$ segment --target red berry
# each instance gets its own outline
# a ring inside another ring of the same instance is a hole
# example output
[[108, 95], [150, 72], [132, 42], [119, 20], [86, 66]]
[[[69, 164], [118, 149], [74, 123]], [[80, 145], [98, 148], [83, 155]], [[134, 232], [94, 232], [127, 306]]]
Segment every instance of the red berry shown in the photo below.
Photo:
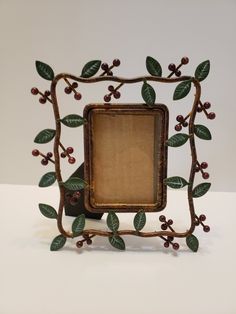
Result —
[[73, 147], [68, 147], [66, 150], [66, 151], [68, 154], [72, 154], [74, 151]]
[[67, 86], [67, 88], [66, 86], [64, 90], [66, 94], [70, 94], [72, 92], [72, 88], [69, 86]]
[[206, 220], [206, 216], [202, 214], [199, 216], [199, 220], [203, 222], [204, 221]]
[[82, 95], [78, 92], [74, 94], [74, 99], [79, 100], [82, 98]]
[[46, 98], [45, 97], [41, 97], [40, 96], [39, 101], [41, 104], [45, 104], [46, 102]]
[[178, 115], [176, 118], [177, 121], [181, 123], [184, 122], [184, 117], [182, 115]]
[[179, 244], [178, 243], [174, 243], [173, 245], [173, 249], [176, 250], [180, 249], [179, 248]]
[[46, 90], [44, 94], [46, 97], [50, 96], [51, 94], [49, 90]]
[[207, 118], [211, 120], [215, 119], [216, 116], [214, 112], [210, 112], [207, 117], [209, 117]]
[[68, 161], [70, 164], [74, 164], [76, 160], [74, 157], [69, 157]]
[[77, 197], [80, 197], [81, 195], [80, 191], [76, 191], [73, 195]]
[[78, 83], [77, 82], [74, 82], [73, 81], [72, 86], [75, 90], [78, 86]]
[[209, 109], [211, 107], [211, 103], [209, 102], [205, 102], [203, 105], [205, 109]]
[[37, 95], [39, 92], [39, 90], [35, 87], [34, 86], [31, 90], [31, 92], [33, 95]]
[[208, 179], [210, 177], [209, 173], [205, 172], [202, 174], [203, 179]]
[[121, 95], [119, 91], [116, 91], [114, 94], [114, 98], [119, 99]]
[[196, 218], [195, 223], [196, 224], [194, 225], [199, 226], [199, 222]]
[[76, 244], [77, 248], [81, 248], [83, 246], [83, 242], [82, 241], [78, 241]]
[[48, 158], [50, 158], [54, 155], [50, 152], [48, 152], [47, 155]]
[[112, 92], [114, 91], [114, 86], [110, 85], [109, 84], [108, 89], [111, 93]]
[[113, 61], [113, 65], [117, 67], [120, 65], [120, 60], [118, 59], [114, 59]]
[[185, 56], [185, 58], [184, 56], [181, 60], [181, 63], [184, 64], [184, 65], [189, 63], [189, 58]]
[[107, 71], [109, 68], [108, 64], [106, 63], [102, 63], [101, 68], [103, 71]]
[[161, 226], [162, 231], [163, 230], [167, 230], [167, 224], [165, 223], [164, 222]]
[[45, 158], [41, 160], [41, 164], [43, 165], [47, 165], [48, 164], [48, 160]]
[[86, 242], [89, 246], [90, 245], [92, 244], [92, 241], [89, 237]]
[[168, 238], [168, 242], [169, 240], [170, 242], [174, 240], [174, 237], [170, 236], [166, 237]]
[[61, 154], [61, 158], [65, 158], [67, 156], [65, 152], [62, 152]]
[[187, 127], [188, 126], [188, 122], [186, 121], [185, 121], [182, 123], [183, 127]]
[[32, 151], [32, 155], [35, 156], [39, 156], [39, 150], [35, 149]]
[[203, 228], [204, 232], [209, 232], [210, 231], [210, 227], [207, 225], [206, 224]]
[[105, 95], [104, 98], [105, 103], [106, 102], [110, 102], [111, 98], [109, 95]]
[[168, 225], [172, 225], [173, 224], [173, 220], [171, 219], [170, 218], [167, 222]]
[[113, 72], [111, 71], [110, 70], [107, 74], [110, 76], [113, 76]]
[[167, 241], [165, 242], [164, 243], [164, 247], [167, 248], [169, 247], [169, 242]]
[[181, 75], [181, 71], [180, 70], [176, 70], [178, 71], [175, 71], [175, 75], [178, 77], [182, 76]]
[[206, 162], [202, 162], [201, 164], [201, 168], [204, 169], [206, 169], [208, 167], [208, 163]]
[[166, 217], [163, 215], [162, 214], [159, 218], [160, 223], [161, 222], [165, 222], [166, 221]]
[[199, 106], [198, 105], [197, 112], [201, 113], [199, 112], [202, 112], [202, 108]]
[[178, 123], [175, 127], [175, 129], [177, 132], [182, 130], [182, 126], [179, 124]]
[[200, 170], [201, 169], [197, 166], [196, 165], [195, 172], [199, 172]]
[[73, 206], [77, 204], [78, 202], [78, 198], [73, 196], [72, 198], [71, 196], [70, 203], [72, 206]]
[[169, 63], [168, 69], [171, 71], [175, 71], [176, 67], [175, 64], [171, 63], [170, 65]]

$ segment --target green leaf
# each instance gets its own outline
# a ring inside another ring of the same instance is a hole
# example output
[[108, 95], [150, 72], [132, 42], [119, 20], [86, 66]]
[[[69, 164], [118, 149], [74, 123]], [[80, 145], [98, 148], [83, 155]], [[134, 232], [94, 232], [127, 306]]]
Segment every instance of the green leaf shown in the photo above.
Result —
[[164, 179], [164, 184], [165, 184], [172, 188], [177, 189], [182, 188], [187, 185], [188, 185], [188, 182], [183, 178], [178, 176], [174, 176], [172, 177], [171, 177]]
[[86, 186], [87, 185], [85, 181], [80, 178], [76, 177], [72, 177], [70, 178], [65, 182], [63, 184], [64, 187], [69, 190], [75, 191], [84, 189]]
[[56, 173], [54, 172], [49, 172], [45, 174], [44, 174], [40, 180], [39, 185], [39, 187], [47, 187], [53, 185], [56, 180]]
[[138, 214], [135, 215], [133, 223], [134, 225], [135, 230], [139, 231], [142, 230], [146, 223], [146, 215], [144, 211], [142, 210], [136, 213]]
[[65, 245], [67, 238], [64, 236], [60, 234], [61, 235], [59, 235], [53, 239], [52, 244], [51, 242], [50, 250], [52, 251], [56, 251], [63, 247]]
[[94, 75], [98, 72], [99, 68], [100, 68], [101, 62], [100, 60], [92, 60], [85, 64], [84, 68], [83, 66], [81, 77], [88, 78]]
[[56, 210], [51, 206], [46, 204], [39, 203], [41, 204], [38, 205], [41, 212], [45, 217], [52, 219], [57, 219], [57, 214]]
[[192, 195], [195, 199], [196, 198], [200, 197], [206, 194], [210, 188], [211, 187], [211, 183], [204, 183], [197, 185], [193, 190]]
[[43, 78], [47, 80], [51, 80], [50, 81], [54, 79], [54, 72], [50, 66], [42, 62], [38, 61], [35, 62], [35, 63], [38, 74]]
[[117, 249], [121, 250], [125, 250], [125, 243], [123, 239], [119, 236], [113, 236], [115, 235], [111, 236], [110, 235], [109, 240], [110, 244]]
[[198, 251], [199, 243], [198, 239], [192, 234], [190, 236], [189, 234], [186, 238], [186, 243], [189, 248], [194, 252], [197, 252]]
[[151, 107], [154, 105], [156, 99], [156, 95], [155, 91], [151, 85], [150, 85], [145, 81], [144, 81], [141, 92], [143, 98], [147, 105]]
[[34, 142], [40, 144], [44, 144], [49, 142], [54, 138], [56, 131], [53, 129], [45, 129], [43, 130], [35, 137]]
[[84, 124], [85, 123], [85, 119], [80, 116], [76, 114], [71, 114], [64, 117], [64, 118], [60, 120], [62, 123], [68, 127], [69, 127], [73, 128], [78, 127]]
[[80, 234], [84, 229], [85, 225], [85, 216], [86, 215], [82, 214], [80, 215], [73, 221], [72, 228], [73, 235], [76, 236]]
[[189, 138], [189, 135], [188, 135], [184, 133], [180, 133], [176, 134], [169, 138], [166, 142], [167, 145], [171, 147], [179, 147], [185, 144]]
[[211, 61], [207, 60], [203, 62], [198, 65], [195, 72], [195, 77], [198, 81], [202, 81], [203, 80], [208, 76], [210, 69], [210, 62]]
[[194, 131], [195, 135], [199, 137], [200, 139], [207, 140], [211, 140], [212, 138], [211, 134], [208, 128], [202, 125], [195, 125], [194, 127]]
[[153, 76], [157, 76], [161, 77], [162, 75], [162, 70], [161, 66], [158, 61], [151, 57], [149, 55], [146, 59], [146, 67], [148, 72]]
[[184, 98], [186, 96], [187, 96], [191, 89], [191, 80], [187, 80], [189, 81], [180, 82], [182, 83], [178, 84], [174, 92], [173, 99], [174, 100], [178, 100]]
[[116, 232], [119, 228], [119, 219], [115, 212], [112, 211], [108, 213], [107, 220], [107, 225], [111, 231]]

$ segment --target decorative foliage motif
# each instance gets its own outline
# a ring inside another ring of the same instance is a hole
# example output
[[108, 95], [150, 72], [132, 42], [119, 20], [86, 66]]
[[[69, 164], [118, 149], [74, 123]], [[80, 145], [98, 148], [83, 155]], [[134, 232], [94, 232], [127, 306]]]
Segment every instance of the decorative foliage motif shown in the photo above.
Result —
[[[179, 147], [189, 142], [192, 159], [189, 182], [180, 176], [174, 176], [166, 178], [163, 183], [172, 188], [178, 189], [187, 186], [189, 207], [191, 215], [191, 224], [188, 230], [184, 232], [186, 244], [192, 252], [197, 252], [199, 245], [198, 239], [193, 234], [195, 227], [201, 226], [204, 232], [210, 232], [210, 227], [204, 224], [206, 217], [203, 213], [198, 216], [195, 212], [193, 199], [206, 195], [212, 183], [202, 183], [194, 187], [195, 174], [200, 173], [205, 181], [209, 178], [209, 173], [204, 170], [209, 166], [207, 162], [198, 162], [194, 138], [198, 138], [205, 140], [211, 140], [212, 136], [209, 130], [205, 125], [195, 124], [195, 115], [202, 113], [210, 120], [215, 119], [215, 113], [208, 111], [212, 104], [208, 101], [202, 102], [200, 84], [208, 75], [210, 70], [210, 60], [202, 61], [196, 68], [194, 76], [181, 76], [181, 67], [189, 63], [189, 57], [183, 57], [179, 64], [170, 63], [167, 68], [171, 73], [162, 79], [163, 71], [159, 62], [149, 55], [146, 59], [146, 69], [151, 76], [146, 76], [130, 79], [125, 79], [113, 76], [113, 70], [121, 64], [120, 60], [116, 58], [110, 65], [99, 60], [93, 60], [86, 63], [82, 69], [80, 78], [62, 73], [55, 77], [53, 69], [46, 63], [39, 61], [35, 63], [38, 74], [44, 79], [52, 82], [49, 89], [41, 92], [36, 86], [31, 89], [32, 95], [39, 96], [39, 104], [52, 103], [56, 129], [44, 129], [35, 137], [34, 142], [38, 144], [48, 143], [54, 139], [53, 152], [44, 153], [34, 148], [31, 155], [42, 157], [41, 164], [45, 166], [49, 164], [55, 167], [54, 171], [50, 171], [43, 175], [39, 182], [39, 187], [49, 187], [57, 181], [60, 188], [60, 199], [58, 213], [52, 206], [42, 203], [38, 205], [40, 211], [46, 218], [56, 219], [60, 234], [53, 239], [50, 247], [50, 251], [56, 251], [64, 246], [68, 238], [80, 237], [76, 244], [77, 248], [83, 247], [84, 243], [91, 246], [93, 236], [106, 236], [113, 247], [120, 250], [125, 250], [125, 243], [121, 235], [132, 235], [142, 237], [158, 237], [162, 240], [165, 248], [171, 247], [175, 250], [179, 250], [179, 245], [174, 238], [183, 238], [183, 232], [176, 232], [173, 227], [173, 220], [162, 215], [158, 218], [161, 224], [159, 231], [142, 231], [146, 224], [146, 213], [142, 210], [136, 213], [133, 220], [134, 230], [120, 230], [120, 223], [117, 215], [113, 210], [108, 213], [106, 222], [109, 230], [85, 229], [85, 215], [81, 214], [72, 222], [71, 231], [65, 231], [62, 222], [65, 198], [72, 206], [76, 204], [81, 195], [80, 190], [88, 187], [86, 182], [78, 177], [71, 177], [66, 181], [62, 180], [60, 158], [66, 158], [71, 165], [77, 162], [72, 155], [75, 150], [70, 146], [64, 146], [61, 142], [61, 124], [71, 128], [76, 128], [86, 123], [83, 117], [76, 114], [69, 114], [61, 118], [57, 99], [56, 88], [58, 82], [63, 80], [66, 85], [64, 89], [66, 94], [73, 94], [75, 101], [81, 101], [82, 95], [79, 91], [79, 84], [86, 83], [93, 83], [105, 81], [111, 81], [117, 85], [108, 85], [108, 93], [104, 97], [104, 102], [109, 103], [112, 98], [117, 99], [121, 97], [121, 89], [123, 85], [133, 83], [142, 83], [141, 92], [142, 97], [147, 105], [147, 110], [152, 110], [156, 100], [156, 92], [149, 82], [167, 83], [172, 82], [177, 84], [174, 91], [173, 100], [180, 100], [189, 94], [193, 85], [195, 89], [193, 106], [189, 112], [184, 115], [180, 114], [176, 117], [177, 123], [174, 128], [178, 133], [185, 127], [187, 132], [175, 134], [168, 139], [165, 144], [170, 147]], [[93, 78], [100, 70], [100, 74]], [[65, 189], [69, 190], [68, 194]]]
[[181, 188], [187, 185], [188, 185], [188, 183], [184, 178], [177, 176], [172, 176], [174, 177], [170, 177], [164, 180], [164, 183], [167, 185], [172, 188], [177, 189]]

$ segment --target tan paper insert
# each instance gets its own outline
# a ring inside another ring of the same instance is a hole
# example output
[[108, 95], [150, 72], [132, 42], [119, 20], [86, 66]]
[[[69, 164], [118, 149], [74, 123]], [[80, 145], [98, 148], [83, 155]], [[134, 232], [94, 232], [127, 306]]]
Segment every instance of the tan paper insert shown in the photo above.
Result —
[[145, 113], [137, 114], [107, 113], [93, 113], [92, 121], [93, 125], [93, 150], [92, 169], [94, 181], [94, 200], [96, 205], [109, 204], [128, 204], [132, 205], [139, 204], [148, 204], [152, 205], [157, 202], [158, 178], [157, 160], [159, 160], [160, 148], [160, 142], [161, 122], [160, 114], [150, 115], [145, 115]]

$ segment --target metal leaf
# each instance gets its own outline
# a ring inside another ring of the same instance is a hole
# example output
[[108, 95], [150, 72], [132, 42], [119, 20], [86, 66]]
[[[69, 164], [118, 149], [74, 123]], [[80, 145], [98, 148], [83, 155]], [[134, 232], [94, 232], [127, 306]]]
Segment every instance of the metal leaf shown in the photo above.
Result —
[[54, 238], [51, 244], [50, 249], [52, 251], [56, 251], [63, 247], [65, 244], [67, 239], [66, 237], [62, 235], [58, 235], [58, 236]]
[[119, 219], [115, 212], [112, 211], [108, 213], [107, 220], [107, 225], [111, 231], [116, 232], [119, 228]]
[[211, 140], [212, 138], [211, 134], [209, 130], [206, 126], [200, 125], [195, 125], [194, 127], [194, 131], [195, 135], [204, 140]]
[[75, 220], [73, 222], [72, 227], [72, 231], [74, 236], [76, 236], [80, 234], [84, 229], [85, 225], [85, 216], [86, 215], [82, 214], [75, 218]]
[[87, 185], [85, 181], [80, 178], [76, 177], [72, 177], [70, 178], [65, 182], [63, 184], [64, 187], [69, 190], [75, 191], [84, 189], [86, 186]]
[[193, 189], [192, 196], [195, 198], [197, 198], [202, 196], [206, 194], [210, 188], [211, 187], [211, 183], [202, 183], [198, 185]]
[[185, 144], [189, 138], [189, 135], [184, 133], [179, 133], [177, 134], [176, 134], [169, 138], [166, 142], [167, 145], [171, 147], [179, 147]]
[[164, 184], [165, 184], [172, 188], [177, 189], [182, 188], [187, 185], [190, 184], [183, 178], [178, 176], [175, 176], [171, 177], [164, 179]]
[[101, 62], [100, 60], [92, 60], [85, 64], [84, 68], [83, 66], [81, 77], [88, 78], [94, 75], [98, 72], [99, 68], [100, 68]]
[[71, 114], [64, 117], [64, 118], [60, 120], [65, 126], [73, 128], [78, 127], [84, 124], [85, 123], [85, 119], [82, 117], [76, 114]]
[[56, 211], [52, 206], [45, 204], [40, 203], [39, 206], [40, 212], [46, 217], [52, 219], [57, 219], [57, 215], [58, 216]]
[[38, 74], [43, 78], [47, 80], [53, 80], [54, 76], [54, 72], [50, 66], [45, 63], [44, 63], [40, 61], [36, 61], [35, 63]]
[[189, 234], [186, 238], [186, 243], [189, 248], [194, 252], [197, 252], [198, 251], [199, 243], [198, 239], [192, 234], [190, 236]]
[[146, 59], [146, 67], [148, 72], [153, 76], [157, 76], [161, 77], [162, 75], [162, 69], [160, 63], [155, 59], [149, 56]]
[[44, 174], [40, 180], [39, 185], [39, 187], [47, 187], [53, 185], [56, 180], [56, 173], [54, 172], [49, 172], [45, 174]]
[[210, 69], [210, 62], [211, 61], [207, 60], [203, 62], [198, 65], [195, 72], [195, 77], [198, 81], [202, 81], [203, 80], [208, 76]]
[[152, 86], [145, 81], [144, 81], [141, 92], [143, 98], [146, 104], [151, 107], [155, 104], [156, 96], [155, 90], [154, 90]]
[[189, 81], [180, 82], [182, 83], [178, 84], [174, 92], [173, 99], [174, 100], [178, 100], [184, 98], [186, 96], [187, 96], [191, 89], [191, 80], [187, 80]]
[[49, 142], [54, 138], [56, 131], [53, 129], [45, 129], [43, 130], [35, 137], [34, 142], [40, 144], [44, 144]]
[[125, 250], [125, 243], [123, 239], [119, 236], [110, 236], [109, 239], [110, 244], [117, 249], [121, 250]]
[[146, 223], [146, 215], [144, 211], [142, 210], [140, 211], [135, 215], [133, 223], [134, 225], [135, 230], [139, 231], [143, 229]]

